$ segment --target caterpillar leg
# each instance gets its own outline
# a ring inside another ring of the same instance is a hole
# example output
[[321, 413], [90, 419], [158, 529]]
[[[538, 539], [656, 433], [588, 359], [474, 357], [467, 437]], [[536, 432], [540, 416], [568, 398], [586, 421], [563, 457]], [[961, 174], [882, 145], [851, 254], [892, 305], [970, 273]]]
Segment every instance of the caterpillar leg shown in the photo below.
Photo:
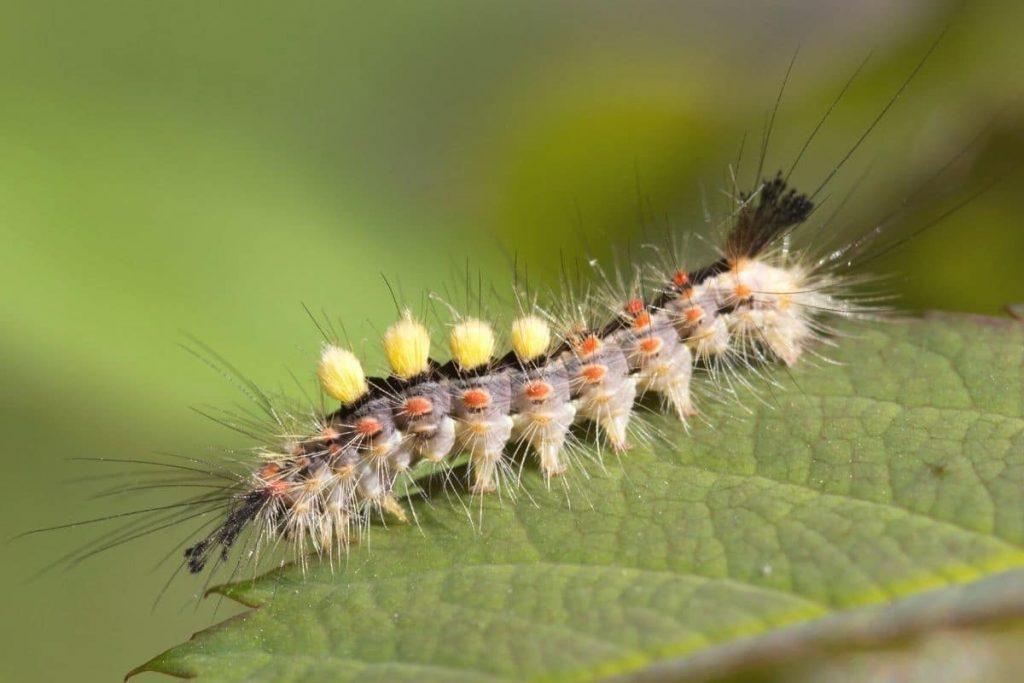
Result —
[[692, 374], [693, 356], [690, 350], [679, 338], [670, 313], [663, 310], [650, 310], [638, 298], [627, 303], [623, 313], [630, 325], [618, 333], [618, 342], [625, 352], [629, 366], [635, 373], [638, 391], [641, 395], [651, 392], [660, 394], [674, 410], [682, 422], [695, 413], [690, 398], [690, 382]]
[[321, 531], [323, 547], [330, 548], [335, 544], [342, 546], [347, 545], [351, 518], [349, 507], [351, 499], [352, 489], [345, 483], [335, 480], [326, 498], [324, 521], [324, 527]]
[[599, 390], [591, 390], [580, 404], [579, 415], [596, 423], [603, 438], [615, 452], [624, 452], [630, 448], [627, 431], [637, 393], [637, 381], [635, 377], [626, 377], [614, 388]]
[[404, 509], [394, 497], [391, 491], [394, 481], [394, 475], [388, 471], [383, 462], [373, 462], [373, 458], [368, 460], [359, 466], [357, 489], [359, 497], [382, 511], [391, 515], [401, 522], [408, 522], [408, 517]]
[[513, 435], [516, 439], [527, 444], [538, 455], [541, 469], [546, 479], [565, 473], [567, 466], [562, 457], [567, 434], [576, 416], [576, 408], [572, 403], [566, 402], [545, 408], [515, 415]]
[[439, 463], [451, 452], [455, 445], [456, 439], [456, 428], [455, 421], [448, 416], [439, 421], [436, 427], [432, 429], [430, 434], [414, 434], [415, 438], [412, 447], [417, 458], [421, 458], [433, 463]]
[[394, 497], [391, 493], [387, 493], [379, 502], [382, 510], [390, 514], [402, 523], [408, 523], [408, 516], [404, 508]]
[[671, 356], [638, 373], [638, 387], [641, 393], [652, 392], [660, 394], [668, 403], [681, 421], [696, 415], [697, 411], [692, 404], [690, 386], [692, 375], [693, 355], [687, 346], [679, 343]]
[[460, 422], [457, 428], [457, 442], [461, 450], [469, 453], [472, 482], [471, 489], [474, 494], [494, 492], [497, 488], [498, 465], [503, 455], [504, 447], [511, 437], [513, 426], [513, 419], [507, 415], [501, 415], [491, 419], [484, 418]]

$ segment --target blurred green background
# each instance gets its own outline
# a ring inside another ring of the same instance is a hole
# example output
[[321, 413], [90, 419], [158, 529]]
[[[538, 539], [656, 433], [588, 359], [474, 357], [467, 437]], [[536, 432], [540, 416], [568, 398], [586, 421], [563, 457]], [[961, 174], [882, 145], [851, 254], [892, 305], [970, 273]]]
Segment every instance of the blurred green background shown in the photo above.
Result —
[[[228, 405], [239, 398], [229, 386], [176, 346], [187, 331], [220, 350], [258, 382], [272, 386], [289, 382], [288, 369], [307, 379], [320, 341], [301, 304], [336, 315], [373, 361], [372, 339], [394, 313], [382, 272], [414, 301], [466, 262], [500, 286], [508, 280], [510, 253], [529, 264], [534, 281], [551, 276], [562, 252], [571, 256], [641, 239], [638, 207], [681, 230], [702, 229], [704, 201], [715, 216], [725, 210], [726, 169], [747, 134], [746, 180], [752, 178], [754, 151], [791, 55], [801, 49], [778, 118], [766, 168], [788, 167], [809, 131], [861, 60], [873, 56], [792, 177], [813, 188], [841, 157], [944, 27], [949, 31], [917, 79], [831, 186], [825, 212], [835, 209], [860, 177], [865, 179], [836, 222], [855, 233], [899, 210], [893, 234], [909, 233], [997, 177], [1001, 183], [900, 251], [871, 264], [902, 297], [900, 306], [997, 313], [1009, 301], [1024, 300], [1021, 160], [1024, 156], [1023, 10], [1019, 1], [744, 2], [370, 3], [8, 2], [0, 5], [0, 311], [5, 483], [3, 535], [122, 509], [111, 499], [92, 500], [100, 467], [65, 457], [137, 458], [161, 451], [213, 457], [219, 447], [248, 445], [189, 411], [191, 405]], [[202, 583], [180, 576], [154, 611], [151, 606], [173, 567], [156, 565], [180, 537], [157, 535], [32, 581], [33, 574], [92, 535], [81, 527], [3, 545], [2, 680], [112, 681], [167, 646], [232, 613], [229, 605], [193, 604]], [[938, 178], [924, 182], [982, 131], [984, 136]], [[902, 206], [923, 182], [927, 189]]]

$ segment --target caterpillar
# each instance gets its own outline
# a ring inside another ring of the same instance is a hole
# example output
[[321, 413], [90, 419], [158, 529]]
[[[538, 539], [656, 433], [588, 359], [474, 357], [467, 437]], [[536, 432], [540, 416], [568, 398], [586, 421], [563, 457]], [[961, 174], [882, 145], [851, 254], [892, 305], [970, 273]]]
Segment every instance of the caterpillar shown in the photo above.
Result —
[[[818, 194], [884, 116], [931, 54], [929, 50], [857, 141], [815, 190], [803, 193], [789, 184], [790, 171], [762, 177], [768, 139], [764, 138], [754, 186], [742, 192], [733, 180], [732, 201], [712, 257], [699, 264], [672, 236], [653, 247], [654, 258], [608, 277], [596, 264], [586, 287], [563, 278], [563, 290], [545, 299], [516, 284], [511, 289], [517, 313], [505, 326], [447, 305], [447, 359], [432, 354], [437, 346], [424, 315], [404, 306], [380, 339], [389, 374], [369, 377], [355, 351], [321, 328], [326, 339], [315, 370], [322, 393], [333, 404], [323, 409], [286, 410], [210, 352], [212, 364], [239, 381], [264, 415], [261, 424], [228, 426], [270, 437], [249, 457], [227, 469], [194, 459], [160, 465], [208, 482], [207, 492], [178, 503], [58, 527], [139, 515], [138, 521], [68, 556], [75, 561], [150, 532], [200, 517], [205, 521], [184, 550], [182, 566], [194, 574], [228, 559], [246, 537], [248, 556], [258, 559], [282, 544], [291, 548], [304, 567], [309, 557], [340, 557], [376, 520], [410, 522], [411, 509], [402, 500], [422, 473], [439, 469], [446, 484], [464, 486], [472, 497], [514, 495], [526, 464], [532, 463], [549, 483], [572, 472], [576, 452], [613, 452], [626, 468], [632, 440], [652, 438], [639, 413], [653, 402], [684, 425], [700, 413], [699, 393], [728, 396], [732, 382], [766, 381], [770, 368], [794, 366], [835, 340], [835, 319], [874, 319], [885, 310], [876, 297], [855, 290], [865, 279], [853, 274], [855, 262], [882, 232], [883, 224], [838, 247], [814, 242], [831, 223], [822, 218], [816, 235], [798, 247], [798, 230], [814, 222]], [[464, 480], [455, 474], [455, 464], [465, 464]]]
[[406, 308], [381, 339], [391, 373], [385, 377], [368, 377], [355, 353], [333, 342], [324, 346], [317, 369], [322, 391], [340, 406], [312, 419], [307, 433], [261, 455], [260, 461], [238, 485], [223, 523], [184, 552], [189, 571], [199, 573], [216, 553], [224, 560], [246, 526], [255, 525], [258, 547], [286, 538], [304, 553], [324, 554], [348, 546], [355, 528], [377, 514], [407, 522], [408, 514], [395, 495], [396, 482], [422, 463], [442, 464], [461, 454], [468, 459], [468, 485], [471, 495], [485, 495], [516, 482], [509, 454], [527, 452], [547, 480], [559, 476], [568, 468], [565, 451], [575, 425], [595, 426], [599, 442], [618, 454], [629, 450], [629, 429], [637, 402], [655, 396], [682, 422], [697, 414], [691, 392], [695, 367], [777, 364], [792, 365], [828, 333], [827, 316], [863, 313], [829, 269], [829, 257], [810, 262], [805, 254], [788, 248], [788, 236], [810, 216], [815, 206], [809, 197], [790, 187], [781, 173], [740, 196], [718, 259], [694, 270], [677, 263], [634, 273], [632, 289], [650, 291], [608, 305], [608, 318], [598, 323], [586, 303], [575, 306], [575, 314], [564, 318], [538, 305], [525, 305], [508, 328], [510, 351], [499, 355], [495, 330], [488, 321], [457, 313], [447, 333], [451, 359], [443, 363], [431, 358], [432, 338], [424, 322]]

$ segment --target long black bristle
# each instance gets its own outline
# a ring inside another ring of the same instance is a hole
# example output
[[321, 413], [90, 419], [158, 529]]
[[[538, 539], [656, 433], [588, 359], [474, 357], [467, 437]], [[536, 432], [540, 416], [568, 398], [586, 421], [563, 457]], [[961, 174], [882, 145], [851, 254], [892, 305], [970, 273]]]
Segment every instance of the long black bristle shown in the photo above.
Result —
[[208, 536], [194, 545], [185, 549], [184, 553], [190, 573], [198, 573], [203, 570], [209, 558], [209, 552], [213, 547], [218, 546], [222, 547], [221, 557], [226, 560], [228, 551], [249, 522], [255, 518], [266, 503], [269, 495], [265, 488], [250, 492], [242, 498], [240, 503], [229, 513], [223, 524]]
[[780, 171], [774, 178], [763, 182], [754, 202], [750, 194], [741, 195], [742, 205], [737, 214], [735, 224], [726, 239], [725, 254], [727, 259], [754, 258], [793, 227], [806, 221], [815, 206], [808, 196], [790, 188]]

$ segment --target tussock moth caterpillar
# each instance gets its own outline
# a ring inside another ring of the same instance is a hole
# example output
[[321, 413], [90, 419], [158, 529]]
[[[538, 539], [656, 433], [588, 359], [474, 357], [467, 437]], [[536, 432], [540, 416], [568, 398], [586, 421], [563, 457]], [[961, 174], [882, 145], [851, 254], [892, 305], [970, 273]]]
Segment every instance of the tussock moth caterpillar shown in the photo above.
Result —
[[[789, 186], [789, 172], [762, 175], [768, 135], [764, 137], [756, 182], [744, 191], [734, 185], [732, 211], [720, 218], [725, 234], [716, 244], [717, 257], [700, 264], [663, 246], [652, 264], [642, 258], [610, 276], [595, 268], [590, 286], [573, 286], [545, 301], [526, 291], [513, 291], [519, 314], [503, 324], [453, 308], [449, 323], [431, 333], [425, 315], [406, 306], [380, 338], [390, 371], [385, 377], [368, 377], [358, 356], [331, 333], [316, 365], [322, 392], [336, 403], [330, 410], [284, 410], [256, 386], [241, 380], [263, 414], [261, 429], [273, 436], [252, 461], [222, 470], [194, 460], [171, 466], [219, 482], [212, 490], [173, 506], [139, 511], [140, 518], [109, 539], [108, 544], [196, 518], [217, 520], [184, 550], [184, 566], [194, 574], [229, 557], [246, 538], [241, 560], [286, 544], [303, 563], [310, 554], [339, 558], [375, 519], [408, 523], [411, 512], [401, 499], [404, 485], [430, 464], [441, 468], [452, 482], [451, 466], [459, 457], [467, 460], [465, 486], [471, 496], [514, 494], [526, 462], [532, 462], [548, 481], [569, 473], [578, 440], [618, 455], [626, 468], [632, 439], [646, 437], [637, 406], [651, 398], [684, 423], [700, 413], [696, 389], [727, 395], [730, 381], [761, 382], [768, 368], [798, 364], [831, 339], [830, 319], [871, 316], [879, 310], [872, 300], [859, 298], [850, 270], [875, 242], [877, 231], [826, 252], [817, 245], [795, 246], [800, 228], [813, 224], [820, 193], [832, 176], [808, 193]], [[884, 115], [916, 73], [916, 68], [835, 168], [840, 168]], [[446, 339], [448, 351], [431, 355], [439, 337]], [[214, 358], [231, 375], [231, 366]]]

